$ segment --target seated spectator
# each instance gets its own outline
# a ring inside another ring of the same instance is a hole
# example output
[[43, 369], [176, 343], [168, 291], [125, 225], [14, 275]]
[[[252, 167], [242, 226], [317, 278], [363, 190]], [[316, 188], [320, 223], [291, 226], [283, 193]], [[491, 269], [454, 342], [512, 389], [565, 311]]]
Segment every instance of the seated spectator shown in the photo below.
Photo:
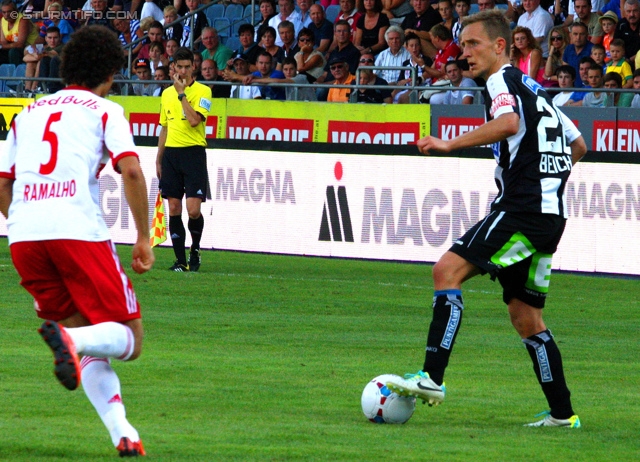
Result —
[[[595, 11], [592, 12], [592, 5], [591, 0], [575, 0], [569, 4], [573, 4], [575, 12], [574, 21], [581, 22], [587, 25], [588, 29], [588, 40], [594, 44], [600, 44], [603, 39], [603, 32], [599, 18], [599, 14]], [[569, 12], [571, 13], [571, 8]]]
[[470, 0], [455, 0], [455, 9], [457, 16], [457, 20], [454, 24], [451, 30], [454, 41], [459, 46], [459, 35], [461, 31], [462, 27], [462, 22], [463, 18], [469, 15], [470, 5], [471, 4]]
[[202, 54], [202, 59], [213, 59], [216, 63], [219, 70], [223, 70], [227, 67], [227, 62], [233, 55], [234, 52], [220, 42], [218, 33], [216, 29], [212, 27], [206, 27], [202, 30], [201, 37], [202, 43], [204, 47]]
[[[336, 23], [334, 29], [334, 41], [336, 45], [334, 50], [329, 54], [323, 74], [318, 78], [318, 83], [329, 82], [333, 80], [333, 76], [329, 68], [329, 62], [340, 59], [347, 63], [349, 68], [349, 73], [355, 73], [361, 55], [359, 50], [353, 44], [351, 40], [350, 27], [347, 21], [342, 20]], [[322, 97], [319, 93], [318, 100], [326, 100], [326, 93]], [[321, 89], [321, 93], [325, 90]]]
[[430, 33], [432, 42], [438, 51], [431, 67], [424, 67], [424, 75], [431, 78], [432, 84], [445, 77], [444, 64], [449, 61], [457, 59], [461, 52], [459, 47], [454, 42], [451, 32], [447, 28], [440, 24], [438, 24], [431, 29]]
[[90, 9], [84, 12], [84, 19], [81, 25], [101, 25], [110, 29], [117, 33], [117, 31], [113, 27], [110, 18], [111, 17], [108, 13], [109, 9], [107, 0], [90, 0]]
[[193, 74], [197, 81], [201, 76], [201, 65], [203, 60], [202, 53], [199, 51], [193, 51], [194, 58], [193, 63], [194, 70]]
[[603, 39], [601, 43], [604, 46], [606, 55], [605, 62], [607, 62], [611, 60], [610, 51], [610, 46], [611, 42], [615, 39], [615, 32], [617, 24], [619, 19], [616, 13], [610, 11], [599, 17], [599, 21], [603, 32]]
[[292, 58], [286, 58], [283, 62], [283, 70], [284, 78], [280, 79], [249, 76], [252, 79], [246, 79], [245, 83], [251, 82], [256, 83], [288, 83], [304, 85], [299, 87], [285, 87], [286, 99], [289, 101], [317, 101], [315, 90], [308, 85], [312, 84], [316, 79], [307, 74], [297, 72], [297, 67], [296, 60]]
[[540, 47], [529, 29], [525, 27], [517, 26], [512, 32], [511, 62], [513, 66], [519, 68], [522, 72], [538, 82], [542, 84], [544, 77], [544, 69], [543, 65], [542, 52]]
[[[608, 94], [604, 92], [588, 92], [584, 97], [581, 105], [584, 107], [592, 107], [603, 108], [611, 105], [609, 102]], [[589, 68], [588, 73], [588, 82], [591, 88], [598, 89], [603, 87], [603, 69], [599, 66], [596, 65]]]
[[[360, 103], [379, 104], [385, 103], [389, 104], [393, 102], [392, 91], [389, 89], [358, 88], [355, 92], [356, 96], [356, 102]], [[384, 85], [388, 86], [388, 82], [374, 74], [373, 70], [369, 69], [363, 69], [359, 71], [359, 85]], [[355, 86], [355, 78], [351, 84]], [[372, 56], [371, 54], [367, 54], [362, 57], [368, 56]], [[350, 100], [353, 90], [349, 96]]]
[[517, 25], [530, 29], [534, 38], [541, 47], [543, 57], [546, 58], [548, 55], [548, 50], [546, 38], [549, 32], [554, 25], [554, 21], [549, 13], [540, 6], [540, 0], [525, 0], [523, 3], [524, 13], [518, 18]]
[[631, 62], [635, 62], [637, 53], [640, 49], [640, 3], [636, 0], [625, 0], [623, 7], [624, 15], [624, 19], [619, 20], [614, 36], [617, 39], [622, 39], [625, 44], [625, 57]]
[[557, 68], [563, 65], [562, 57], [564, 52], [564, 50], [569, 43], [568, 37], [563, 26], [555, 26], [551, 29], [548, 38], [549, 55], [545, 63], [544, 80], [543, 86], [547, 87], [558, 86], [557, 76], [556, 74]]
[[[633, 77], [633, 88], [636, 90], [640, 90], [640, 69], [636, 69], [634, 72]], [[631, 107], [636, 108], [640, 108], [640, 93], [636, 93], [632, 100]]]
[[260, 46], [269, 53], [272, 57], [275, 64], [275, 68], [280, 71], [282, 63], [285, 57], [284, 50], [280, 46], [276, 45], [276, 30], [269, 26], [262, 29], [262, 34], [260, 37]]
[[[234, 56], [238, 54], [242, 54], [247, 57], [251, 72], [255, 72], [255, 65], [258, 55], [262, 49], [254, 40], [255, 31], [253, 26], [250, 24], [242, 24], [238, 30], [240, 44], [240, 48], [234, 51]], [[228, 61], [226, 65], [230, 67], [234, 64]]]
[[164, 31], [162, 24], [156, 21], [149, 26], [147, 33], [147, 38], [146, 43], [142, 46], [138, 52], [137, 57], [143, 59], [149, 59], [149, 48], [151, 43], [156, 42], [162, 44], [166, 51], [166, 45], [163, 39], [163, 35]]
[[[202, 79], [209, 82], [220, 82], [225, 80], [219, 73], [216, 62], [210, 59], [203, 60], [201, 67], [201, 71]], [[212, 98], [230, 98], [231, 87], [228, 85], [224, 85], [212, 83], [208, 86], [212, 89]], [[241, 59], [249, 58], [241, 53], [236, 53], [229, 64], [228, 62], [227, 67], [232, 70], [235, 57], [241, 57]]]
[[[273, 65], [273, 58], [268, 52], [264, 51], [257, 57], [256, 66], [257, 70], [251, 74], [255, 77], [262, 78], [269, 78], [280, 79], [284, 78], [284, 74], [280, 71], [275, 69]], [[283, 87], [260, 86], [260, 90], [263, 99], [278, 100], [286, 100], [286, 95]]]
[[298, 44], [297, 48], [300, 50], [295, 54], [294, 59], [296, 63], [296, 72], [300, 74], [306, 74], [310, 76], [313, 83], [323, 74], [326, 63], [324, 55], [313, 48], [313, 44], [315, 43], [315, 39], [311, 30], [307, 28], [303, 28], [298, 37]]
[[166, 81], [170, 80], [169, 74], [169, 70], [168, 66], [161, 66], [157, 68], [156, 67], [153, 79], [159, 83], [157, 83], [158, 87], [154, 92], [153, 96], [161, 96], [163, 90], [167, 88], [172, 84], [168, 82], [166, 83], [160, 83], [160, 81]]
[[[297, 9], [300, 15], [301, 29], [309, 26], [312, 21], [310, 15], [310, 8], [313, 3], [314, 5], [314, 0], [296, 0]], [[299, 34], [300, 31], [296, 31], [295, 34]]]
[[359, 49], [362, 54], [369, 53], [377, 54], [388, 47], [385, 41], [385, 33], [390, 25], [389, 19], [385, 14], [381, 13], [383, 7], [382, 0], [362, 0], [360, 10], [361, 15], [357, 22], [353, 44]]
[[[201, 11], [189, 17], [183, 22], [183, 34], [179, 45], [192, 49], [197, 49], [201, 41], [201, 35], [204, 29], [209, 26], [205, 11]], [[190, 14], [199, 8], [201, 3], [200, 0], [185, 0]]]
[[230, 98], [241, 99], [262, 99], [262, 94], [259, 87], [242, 84], [241, 83], [245, 77], [250, 77], [249, 68], [249, 64], [247, 58], [241, 54], [240, 54], [233, 57], [233, 71], [224, 70], [224, 76], [233, 76], [233, 81], [239, 82], [239, 84], [231, 86], [230, 93]]
[[[138, 59], [135, 64], [135, 73], [139, 80], [144, 81], [152, 80], [150, 65], [148, 60], [143, 58], [144, 59]], [[132, 84], [134, 96], [154, 96], [154, 92], [156, 92], [158, 85], [154, 83], [141, 83], [137, 84]]]
[[429, 31], [437, 24], [442, 23], [442, 18], [437, 10], [430, 6], [429, 0], [411, 0], [413, 11], [406, 15], [403, 20], [401, 26], [405, 34], [412, 33], [416, 34], [421, 40], [422, 53], [430, 58], [434, 58], [437, 51], [431, 42], [431, 37]]
[[315, 41], [315, 47], [319, 52], [323, 53], [327, 52], [333, 39], [333, 24], [329, 21], [326, 18], [325, 12], [321, 5], [317, 4], [313, 4], [310, 8], [310, 13], [311, 23], [306, 27], [314, 33]]
[[70, 39], [70, 35], [75, 31], [72, 25], [67, 19], [62, 18], [63, 7], [61, 3], [56, 2], [49, 4], [47, 11], [47, 19], [44, 20], [40, 29], [40, 37], [44, 39], [48, 28], [55, 25], [60, 31], [61, 39], [61, 43], [64, 44]]
[[263, 29], [269, 26], [269, 22], [276, 14], [276, 4], [274, 0], [260, 0], [259, 5], [260, 13], [261, 17], [255, 27], [256, 33], [254, 39], [257, 43], [260, 43], [260, 38], [262, 34]]
[[113, 27], [118, 33], [119, 40], [122, 45], [125, 56], [131, 54], [132, 58], [135, 58], [144, 45], [144, 41], [139, 42], [131, 48], [129, 45], [135, 40], [144, 37], [143, 33], [140, 29], [140, 24], [138, 20], [131, 20], [127, 18], [117, 18], [112, 21]]
[[446, 104], [450, 105], [473, 104], [475, 90], [463, 90], [463, 88], [475, 87], [477, 86], [473, 79], [462, 76], [462, 69], [458, 60], [449, 61], [445, 64], [444, 68], [446, 76], [452, 86], [460, 89], [458, 90], [450, 90], [432, 95], [428, 104]]
[[604, 46], [601, 44], [594, 44], [592, 48], [590, 56], [598, 65], [602, 66], [606, 74], [606, 67], [607, 65], [605, 61], [606, 57], [606, 52]]
[[166, 42], [165, 49], [165, 53], [169, 62], [172, 62], [174, 58], [173, 57], [175, 53], [180, 47], [178, 39], [172, 38], [173, 39], [168, 39]]
[[[59, 61], [55, 66], [52, 74], [51, 59], [55, 58], [59, 60], [59, 57], [62, 51], [63, 46], [61, 42], [60, 31], [56, 26], [50, 26], [45, 36], [46, 46], [41, 45], [30, 45], [25, 48], [23, 59], [26, 65], [25, 77], [31, 77], [40, 76], [40, 64], [43, 59], [45, 62], [43, 72], [43, 77], [59, 77]], [[38, 81], [25, 81], [25, 91], [36, 92], [38, 85]]]
[[[432, 65], [433, 61], [428, 57], [422, 55], [420, 38], [416, 34], [408, 33], [405, 39], [405, 47], [410, 54], [410, 58], [402, 63], [402, 66], [415, 68], [416, 80], [416, 85], [429, 85], [431, 81], [430, 77], [423, 78], [424, 68]], [[404, 104], [410, 103], [410, 90], [398, 89], [393, 91], [393, 102]], [[408, 86], [412, 84], [412, 73], [409, 69], [400, 72], [400, 78], [396, 85], [403, 86]]]
[[164, 22], [164, 12], [160, 7], [155, 4], [153, 0], [145, 0], [141, 11], [139, 19], [141, 20], [147, 17], [153, 17], [155, 21]]
[[[438, 0], [438, 11], [442, 19], [442, 23], [445, 27], [451, 31], [453, 30], [453, 27], [456, 21], [453, 14], [453, 9], [452, 0]], [[453, 38], [453, 32], [452, 33]]]
[[[183, 25], [180, 21], [171, 26], [166, 28], [164, 32], [167, 39], [174, 38], [181, 40], [183, 33]], [[176, 9], [173, 5], [169, 5], [164, 8], [163, 12], [164, 16], [164, 25], [167, 26], [172, 23], [178, 20], [178, 14]]]
[[[575, 69], [579, 69], [579, 63], [582, 57], [590, 57], [591, 51], [593, 44], [587, 40], [587, 29], [586, 24], [574, 22], [571, 26], [570, 30], [571, 44], [567, 45], [563, 54], [563, 64], [571, 65]], [[583, 86], [583, 81], [580, 73], [577, 73], [575, 83], [577, 88]]]
[[[572, 66], [566, 65], [562, 65], [556, 70], [557, 80], [560, 88], [571, 88], [575, 86], [576, 71]], [[577, 105], [576, 103], [581, 102], [586, 94], [585, 92], [562, 91], [556, 94], [553, 98], [553, 102], [558, 106], [572, 106]]]
[[[333, 77], [333, 83], [339, 85], [349, 85], [354, 81], [355, 76], [349, 72], [349, 65], [345, 59], [337, 57], [330, 61], [329, 66], [330, 71]], [[351, 90], [347, 88], [332, 88], [328, 90], [327, 102], [348, 102], [348, 98]]]
[[[612, 93], [614, 92], [608, 94], [608, 99], [610, 102], [613, 101], [613, 106], [618, 107], [630, 107], [634, 96], [630, 93], [618, 93], [620, 92]], [[622, 89], [622, 79], [618, 73], [614, 72], [609, 72], [605, 74], [603, 81], [603, 87], [609, 89]]]
[[39, 32], [38, 28], [34, 27], [30, 20], [26, 19], [21, 12], [19, 13], [15, 4], [12, 0], [3, 0], [1, 4], [2, 12], [2, 18], [0, 21], [0, 64], [8, 63], [18, 65], [23, 62], [24, 48], [31, 45], [35, 44], [39, 36]]
[[625, 58], [625, 44], [623, 40], [619, 39], [615, 39], [610, 45], [611, 60], [606, 67], [606, 73], [614, 72], [620, 74], [623, 84], [621, 85], [625, 88], [630, 88], [633, 86], [632, 77], [632, 71], [631, 67]]
[[338, 21], [346, 21], [350, 27], [351, 41], [354, 38], [356, 31], [358, 21], [362, 13], [360, 13], [356, 7], [356, 3], [355, 0], [339, 0], [340, 12], [337, 16], [334, 22], [334, 25], [337, 25]]
[[[375, 66], [380, 67], [398, 67], [403, 65], [401, 64], [412, 57], [404, 46], [404, 32], [400, 26], [396, 25], [392, 25], [387, 30], [385, 34], [385, 38], [388, 48], [381, 52], [376, 59]], [[391, 84], [396, 84], [400, 77], [400, 70], [384, 69], [377, 72], [379, 76]]]
[[[280, 40], [282, 43], [281, 47], [284, 53], [285, 58], [288, 57], [294, 57], [299, 50], [296, 40], [296, 32], [293, 23], [286, 20], [281, 22], [278, 26], [278, 32]], [[300, 31], [303, 29], [301, 27]]]
[[411, 5], [409, 0], [383, 0], [383, 8], [382, 13], [386, 15], [390, 20], [397, 18], [402, 18], [411, 12]]
[[[294, 0], [278, 0], [279, 13], [277, 14], [269, 20], [268, 25], [276, 30], [281, 22], [286, 20], [292, 23], [294, 27], [294, 31], [293, 38], [297, 35], [302, 28], [301, 16], [299, 12], [295, 10]], [[278, 35], [275, 44], [282, 47], [283, 43]]]

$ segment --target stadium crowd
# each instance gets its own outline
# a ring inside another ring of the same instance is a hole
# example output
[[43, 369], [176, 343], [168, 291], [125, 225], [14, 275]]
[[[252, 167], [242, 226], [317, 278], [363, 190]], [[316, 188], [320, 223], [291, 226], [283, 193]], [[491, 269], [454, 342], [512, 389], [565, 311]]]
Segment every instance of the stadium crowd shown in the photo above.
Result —
[[[58, 78], [61, 48], [77, 29], [89, 24], [105, 25], [118, 37], [126, 57], [130, 55], [131, 69], [123, 69], [121, 78], [136, 78], [149, 81], [173, 78], [172, 55], [183, 45], [195, 51], [197, 80], [209, 82], [215, 97], [309, 100], [338, 102], [393, 103], [416, 102], [415, 91], [403, 87], [414, 85], [434, 87], [420, 92], [419, 101], [434, 104], [468, 104], [479, 102], [475, 92], [462, 88], [483, 86], [484, 82], [471, 79], [457, 43], [462, 17], [486, 9], [501, 9], [513, 26], [511, 63], [546, 88], [551, 89], [560, 105], [640, 107], [640, 93], [560, 92], [560, 87], [640, 89], [640, 0], [522, 0], [508, 0], [502, 5], [490, 0], [406, 0], [280, 0], [256, 0], [252, 21], [250, 0], [233, 0], [204, 8], [200, 0], [66, 0], [26, 0], [18, 5], [11, 0], [3, 0], [0, 24], [0, 64], [24, 65], [24, 77]], [[165, 87], [160, 83], [132, 84], [127, 94], [158, 96]], [[26, 92], [55, 92], [61, 85], [51, 80], [24, 82]], [[355, 84], [390, 87], [354, 91], [340, 87], [311, 89], [306, 85], [315, 83], [348, 85]], [[289, 89], [270, 85], [279, 82], [302, 86]], [[220, 81], [234, 82], [233, 88]], [[258, 89], [243, 88], [252, 84]]]

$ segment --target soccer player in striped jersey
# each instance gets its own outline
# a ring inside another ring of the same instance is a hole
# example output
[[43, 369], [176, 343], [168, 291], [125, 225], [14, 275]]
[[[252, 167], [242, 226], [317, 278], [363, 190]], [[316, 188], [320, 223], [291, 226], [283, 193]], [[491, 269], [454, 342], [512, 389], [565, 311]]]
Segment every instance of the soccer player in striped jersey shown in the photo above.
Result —
[[564, 189], [572, 167], [586, 152], [586, 144], [575, 126], [554, 104], [542, 87], [509, 63], [511, 33], [508, 22], [500, 11], [489, 10], [465, 18], [460, 40], [473, 77], [482, 77], [488, 82], [484, 95], [487, 122], [475, 130], [448, 141], [429, 136], [417, 141], [421, 153], [445, 152], [477, 146], [491, 145], [497, 165], [495, 175], [498, 193], [489, 214], [455, 242], [433, 268], [434, 287], [433, 314], [428, 335], [423, 370], [387, 384], [400, 395], [415, 396], [433, 405], [441, 403], [445, 398], [444, 374], [460, 325], [464, 307], [461, 290], [463, 282], [477, 275], [489, 273], [493, 279], [497, 277], [503, 288], [503, 297], [512, 322], [531, 358], [537, 378], [549, 405], [544, 418], [529, 425], [534, 426], [558, 426], [576, 428], [581, 424], [573, 410], [558, 347], [541, 316], [549, 286], [552, 258], [562, 235], [567, 217], [564, 202]]
[[137, 456], [145, 453], [139, 434], [126, 418], [119, 379], [110, 364], [111, 359], [126, 361], [135, 360], [141, 354], [143, 331], [139, 306], [131, 284], [119, 260], [102, 216], [99, 200], [99, 173], [109, 160], [122, 177], [125, 195], [133, 215], [137, 231], [137, 240], [133, 247], [133, 271], [143, 273], [150, 269], [154, 261], [149, 239], [147, 188], [129, 126], [122, 107], [104, 98], [109, 92], [116, 72], [126, 63], [117, 36], [103, 26], [86, 26], [74, 33], [62, 51], [61, 72], [66, 88], [33, 102], [16, 117], [7, 136], [5, 148], [0, 155], [0, 211], [6, 216], [11, 255], [23, 286], [34, 297], [36, 314], [44, 320], [39, 332], [54, 354], [55, 374], [66, 389], [75, 390], [81, 382], [86, 394], [110, 433], [110, 437], [120, 456]]

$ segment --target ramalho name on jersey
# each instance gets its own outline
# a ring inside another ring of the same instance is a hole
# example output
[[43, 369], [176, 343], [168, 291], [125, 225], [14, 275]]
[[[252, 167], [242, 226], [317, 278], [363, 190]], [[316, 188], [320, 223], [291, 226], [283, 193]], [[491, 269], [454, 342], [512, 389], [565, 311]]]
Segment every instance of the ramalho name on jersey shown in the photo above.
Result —
[[498, 165], [495, 171], [495, 178], [499, 192], [492, 206], [492, 210], [554, 214], [566, 217], [566, 209], [564, 195], [566, 182], [570, 174], [572, 163], [570, 144], [581, 135], [571, 120], [562, 113], [553, 103], [551, 98], [537, 82], [510, 65], [505, 65], [496, 73], [489, 77], [484, 95], [487, 121], [496, 119], [502, 115], [514, 112], [519, 115], [519, 128], [517, 133], [494, 145], [493, 152]]
[[99, 182], [98, 175], [110, 157], [115, 169], [119, 160], [126, 156], [137, 156], [130, 128], [121, 106], [98, 96], [86, 89], [78, 87], [68, 87], [63, 90], [40, 99], [25, 108], [15, 119], [7, 136], [4, 150], [0, 156], [0, 175], [14, 180], [13, 195], [7, 222], [10, 243], [24, 241], [59, 239], [72, 239], [88, 241], [103, 241], [109, 239], [108, 230], [104, 222], [99, 201]]

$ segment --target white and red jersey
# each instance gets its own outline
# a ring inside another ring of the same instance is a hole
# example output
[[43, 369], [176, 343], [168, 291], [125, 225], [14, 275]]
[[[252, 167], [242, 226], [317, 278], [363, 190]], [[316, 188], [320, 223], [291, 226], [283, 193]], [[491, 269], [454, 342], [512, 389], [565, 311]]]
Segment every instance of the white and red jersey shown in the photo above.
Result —
[[87, 89], [79, 87], [69, 87], [36, 101], [23, 110], [15, 119], [8, 134], [4, 150], [0, 155], [0, 176], [14, 179], [12, 200], [7, 221], [9, 243], [58, 239], [72, 239], [97, 242], [109, 239], [108, 230], [104, 222], [99, 204], [99, 173], [110, 157], [115, 170], [118, 161], [125, 156], [137, 156], [130, 128], [121, 106], [98, 96]]

